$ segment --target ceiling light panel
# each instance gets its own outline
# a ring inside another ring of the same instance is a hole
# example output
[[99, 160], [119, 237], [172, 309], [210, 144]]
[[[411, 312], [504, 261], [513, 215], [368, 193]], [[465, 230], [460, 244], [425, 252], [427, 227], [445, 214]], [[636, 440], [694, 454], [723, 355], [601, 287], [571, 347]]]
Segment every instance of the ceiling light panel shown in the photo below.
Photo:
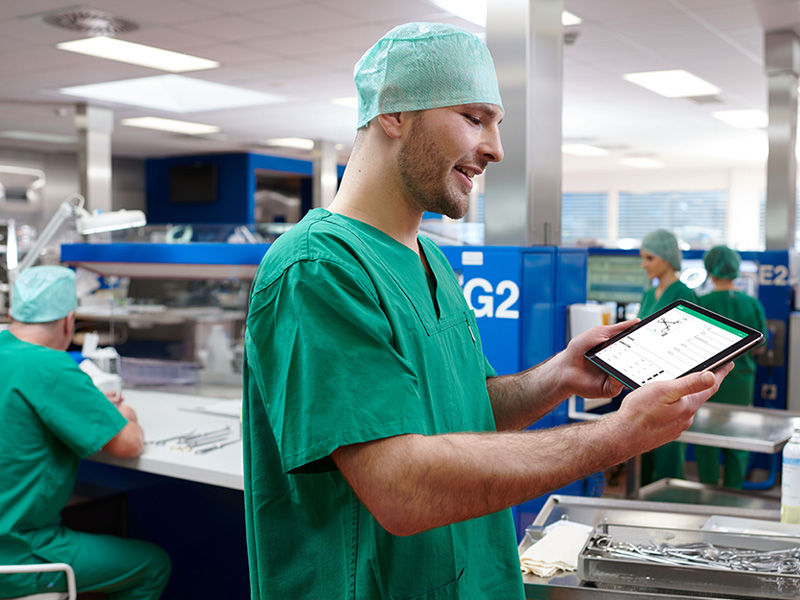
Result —
[[[434, 4], [446, 11], [451, 13], [465, 20], [482, 27], [486, 27], [487, 0], [432, 0]], [[582, 19], [571, 13], [564, 11], [562, 13], [562, 26], [569, 26], [577, 25], [582, 23]]]
[[11, 139], [59, 144], [70, 144], [78, 142], [75, 136], [28, 131], [16, 130], [7, 130], [5, 131], [0, 131], [0, 137], [8, 139]]
[[175, 73], [217, 68], [219, 62], [181, 53], [165, 50], [155, 47], [102, 36], [98, 36], [56, 44], [57, 48], [68, 51], [147, 67]]
[[672, 70], [656, 71], [624, 74], [623, 79], [666, 97], [683, 97], [712, 96], [719, 93], [720, 89], [712, 84], [684, 70]]
[[159, 130], [185, 134], [190, 135], [199, 135], [215, 133], [219, 132], [220, 128], [216, 126], [192, 122], [154, 117], [140, 117], [134, 118], [121, 119], [121, 123], [127, 126]]
[[654, 159], [643, 157], [630, 157], [624, 158], [620, 161], [624, 165], [636, 168], [650, 169], [663, 167], [663, 163]]
[[293, 137], [288, 137], [284, 138], [275, 138], [264, 140], [261, 144], [268, 146], [272, 146], [289, 148], [303, 150], [313, 150], [315, 144], [313, 139]]
[[283, 101], [279, 97], [269, 94], [177, 75], [163, 75], [159, 76], [114, 81], [96, 84], [66, 87], [60, 90], [63, 94], [101, 101], [131, 105], [172, 112], [183, 113], [269, 104]]

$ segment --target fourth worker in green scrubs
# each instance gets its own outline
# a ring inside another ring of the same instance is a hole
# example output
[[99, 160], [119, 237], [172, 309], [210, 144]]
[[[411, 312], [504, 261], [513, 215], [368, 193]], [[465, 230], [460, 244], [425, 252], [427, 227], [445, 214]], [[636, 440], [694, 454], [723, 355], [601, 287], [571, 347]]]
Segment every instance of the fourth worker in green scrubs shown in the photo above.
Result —
[[[767, 334], [764, 310], [759, 300], [736, 289], [733, 282], [739, 275], [740, 256], [735, 251], [725, 246], [716, 246], [707, 252], [704, 258], [705, 269], [714, 283], [714, 290], [700, 297], [699, 304], [710, 310]], [[704, 484], [718, 485], [720, 477], [720, 452], [724, 458], [724, 471], [723, 486], [740, 490], [746, 475], [749, 455], [746, 451], [694, 445], [699, 479]], [[750, 407], [753, 403], [756, 363], [753, 353], [749, 352], [736, 359], [734, 368], [710, 401]]]
[[[648, 316], [665, 307], [676, 300], [681, 299], [697, 303], [697, 295], [677, 278], [681, 267], [681, 256], [676, 237], [669, 231], [660, 229], [649, 233], [642, 240], [640, 251], [642, 266], [651, 281], [658, 280], [657, 284], [644, 293], [637, 317], [642, 318]], [[641, 484], [645, 485], [664, 478], [684, 478], [685, 453], [686, 449], [685, 444], [678, 442], [671, 442], [642, 455], [641, 468]]]
[[[73, 334], [76, 303], [75, 274], [62, 266], [38, 266], [24, 270], [14, 281], [10, 315], [12, 320], [8, 330], [0, 332], [0, 364], [3, 368], [0, 389], [0, 566], [42, 563], [67, 563], [73, 568], [78, 592], [101, 592], [116, 600], [157, 600], [170, 575], [170, 559], [162, 549], [149, 542], [70, 530], [60, 523], [60, 513], [69, 499], [75, 483], [79, 460], [101, 450], [121, 458], [133, 458], [141, 452], [144, 438], [133, 409], [118, 398], [108, 399], [65, 351]], [[63, 573], [0, 575], [0, 599], [64, 590]]]

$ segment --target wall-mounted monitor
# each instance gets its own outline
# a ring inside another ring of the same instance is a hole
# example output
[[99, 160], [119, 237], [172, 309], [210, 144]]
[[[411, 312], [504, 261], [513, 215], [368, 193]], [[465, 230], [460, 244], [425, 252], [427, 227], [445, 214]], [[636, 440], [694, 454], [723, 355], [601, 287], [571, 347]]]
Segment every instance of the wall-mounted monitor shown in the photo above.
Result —
[[644, 291], [652, 287], [641, 265], [641, 258], [637, 255], [589, 254], [587, 261], [587, 299], [602, 302], [616, 302], [622, 304], [640, 302]]
[[217, 165], [209, 162], [199, 162], [169, 166], [169, 197], [170, 203], [179, 204], [208, 204], [217, 202]]

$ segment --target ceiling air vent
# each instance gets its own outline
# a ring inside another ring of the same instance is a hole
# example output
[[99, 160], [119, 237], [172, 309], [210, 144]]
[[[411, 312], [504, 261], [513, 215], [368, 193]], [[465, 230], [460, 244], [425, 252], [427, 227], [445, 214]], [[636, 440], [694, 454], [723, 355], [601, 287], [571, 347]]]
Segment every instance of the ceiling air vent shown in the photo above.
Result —
[[71, 9], [63, 12], [50, 14], [44, 17], [45, 22], [54, 26], [78, 32], [87, 33], [92, 36], [112, 36], [137, 30], [139, 26], [134, 22], [118, 18], [100, 11], [91, 9]]

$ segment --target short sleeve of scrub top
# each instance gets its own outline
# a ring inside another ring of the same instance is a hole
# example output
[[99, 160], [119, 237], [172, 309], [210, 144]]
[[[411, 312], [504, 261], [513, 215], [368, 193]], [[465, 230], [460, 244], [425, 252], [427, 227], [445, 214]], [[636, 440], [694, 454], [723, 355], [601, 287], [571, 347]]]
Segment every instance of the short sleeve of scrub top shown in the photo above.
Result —
[[90, 378], [80, 369], [68, 355], [63, 354], [58, 358], [63, 358], [64, 366], [54, 384], [59, 391], [57, 395], [70, 401], [42, 403], [39, 414], [50, 430], [80, 458], [85, 458], [98, 451], [126, 425], [127, 421], [118, 410], [92, 382]]

